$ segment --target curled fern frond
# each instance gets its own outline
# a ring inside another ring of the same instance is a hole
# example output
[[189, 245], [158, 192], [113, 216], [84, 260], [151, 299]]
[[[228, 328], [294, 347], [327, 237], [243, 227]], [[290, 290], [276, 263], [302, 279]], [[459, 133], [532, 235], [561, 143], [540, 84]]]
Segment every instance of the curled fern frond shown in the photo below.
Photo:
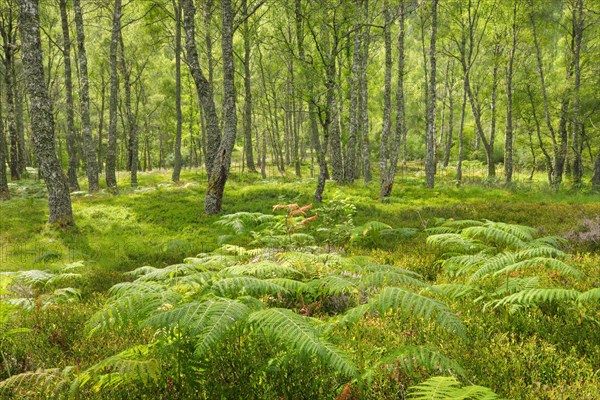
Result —
[[269, 336], [303, 354], [316, 357], [329, 366], [338, 373], [343, 375], [352, 377], [357, 376], [357, 369], [345, 354], [330, 343], [317, 334], [315, 329], [310, 323], [313, 319], [299, 315], [287, 309], [277, 308], [271, 308], [251, 313], [248, 319], [249, 323]]

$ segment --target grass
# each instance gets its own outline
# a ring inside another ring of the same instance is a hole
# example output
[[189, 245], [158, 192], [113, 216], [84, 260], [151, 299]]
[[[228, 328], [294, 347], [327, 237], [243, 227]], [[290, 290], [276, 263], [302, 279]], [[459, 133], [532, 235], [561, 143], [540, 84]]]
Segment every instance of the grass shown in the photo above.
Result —
[[[47, 206], [42, 182], [26, 179], [11, 186], [13, 199], [0, 203], [0, 272], [40, 269], [57, 271], [65, 263], [83, 259], [86, 265], [82, 304], [72, 304], [35, 311], [33, 315], [20, 314], [13, 324], [31, 327], [35, 334], [16, 337], [9, 342], [13, 356], [22, 361], [19, 370], [34, 370], [40, 367], [86, 366], [135, 342], [135, 337], [108, 335], [89, 340], [81, 335], [81, 326], [104, 301], [107, 288], [128, 278], [123, 273], [144, 265], [162, 267], [180, 262], [183, 258], [217, 249], [219, 236], [228, 232], [213, 223], [220, 217], [203, 214], [204, 177], [201, 172], [184, 170], [179, 184], [170, 183], [170, 170], [138, 174], [139, 188], [128, 188], [126, 175], [121, 172], [120, 195], [78, 193], [72, 197], [76, 227], [66, 231], [53, 231], [46, 226]], [[341, 342], [350, 349], [360, 345], [360, 355], [372, 359], [387, 349], [433, 337], [446, 352], [464, 365], [474, 383], [490, 387], [510, 398], [594, 398], [593, 385], [597, 385], [600, 366], [600, 345], [589, 326], [574, 318], [534, 313], [513, 319], [509, 325], [502, 319], [483, 315], [477, 305], [456, 302], [452, 306], [466, 323], [471, 342], [467, 350], [457, 342], [426, 330], [418, 331], [404, 321], [389, 317], [379, 320], [364, 320], [352, 331], [339, 332]], [[355, 226], [375, 219], [393, 227], [431, 228], [440, 219], [487, 219], [536, 227], [545, 235], [566, 235], [581, 228], [582, 222], [600, 215], [598, 195], [566, 189], [556, 193], [535, 182], [536, 190], [523, 183], [511, 188], [479, 182], [456, 187], [450, 177], [439, 179], [434, 190], [426, 190], [420, 177], [407, 175], [396, 183], [393, 197], [384, 203], [378, 201], [378, 182], [343, 185], [327, 182], [325, 199], [344, 198], [356, 205]], [[297, 202], [301, 204], [311, 203], [315, 182], [309, 178], [297, 179], [289, 175], [262, 181], [258, 175], [236, 174], [227, 184], [223, 208], [225, 214], [243, 211], [269, 213], [274, 204]], [[380, 262], [415, 270], [434, 283], [439, 278], [440, 266], [434, 262], [437, 255], [424, 247], [424, 233], [405, 239], [382, 240], [374, 246], [349, 246], [346, 251], [353, 255], [368, 255]], [[574, 260], [587, 275], [586, 287], [600, 287], [597, 264], [600, 248], [573, 244]], [[381, 393], [402, 393], [402, 379], [375, 381], [372, 386]]]

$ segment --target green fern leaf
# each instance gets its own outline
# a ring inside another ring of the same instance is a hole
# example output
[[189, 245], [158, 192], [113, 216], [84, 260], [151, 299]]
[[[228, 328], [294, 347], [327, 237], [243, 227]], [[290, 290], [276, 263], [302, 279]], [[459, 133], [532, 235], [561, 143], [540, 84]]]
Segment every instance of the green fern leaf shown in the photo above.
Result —
[[433, 322], [438, 326], [461, 337], [465, 337], [465, 328], [460, 320], [447, 306], [442, 303], [425, 296], [410, 291], [395, 287], [389, 287], [383, 289], [373, 300], [374, 307], [380, 314], [384, 314], [391, 310], [394, 312], [398, 310], [403, 314], [421, 318], [427, 321]]
[[326, 341], [317, 334], [314, 327], [309, 323], [312, 319], [297, 314], [287, 309], [274, 308], [253, 312], [248, 318], [248, 322], [265, 333], [302, 354], [316, 357], [333, 368], [334, 371], [344, 375], [353, 377], [357, 375], [357, 370], [345, 354]]
[[453, 377], [438, 376], [430, 378], [418, 385], [409, 388], [409, 394], [408, 398], [414, 400], [496, 400], [500, 398], [492, 391], [485, 387], [473, 385], [471, 386], [461, 387], [460, 382]]

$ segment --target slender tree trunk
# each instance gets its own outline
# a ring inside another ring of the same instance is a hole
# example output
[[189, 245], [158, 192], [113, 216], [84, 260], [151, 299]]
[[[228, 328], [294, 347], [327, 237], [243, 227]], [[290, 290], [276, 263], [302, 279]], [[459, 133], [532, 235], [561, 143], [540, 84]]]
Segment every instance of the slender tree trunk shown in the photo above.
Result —
[[[384, 90], [383, 123], [381, 135], [380, 152], [380, 173], [381, 177], [380, 192], [380, 198], [383, 199], [389, 196], [391, 192], [393, 184], [393, 179], [388, 170], [388, 165], [390, 161], [390, 154], [392, 150], [390, 142], [391, 120], [391, 81], [392, 63], [391, 27], [393, 20], [389, 5], [386, 0], [384, 4], [384, 36], [385, 58]], [[401, 28], [401, 34], [403, 34], [402, 27]]]
[[[7, 183], [7, 176], [6, 161], [7, 149], [5, 133], [4, 128], [4, 121], [2, 113], [2, 99], [0, 95], [0, 199], [0, 200], [4, 200], [10, 198], [10, 194], [9, 189]], [[0, 94], [2, 93], [1, 81], [0, 83]]]
[[16, 51], [16, 33], [13, 19], [12, 6], [7, 7], [7, 14], [4, 22], [0, 27], [0, 32], [3, 39], [4, 61], [4, 75], [6, 91], [5, 94], [7, 116], [8, 136], [10, 144], [10, 157], [8, 160], [12, 181], [20, 180], [18, 141], [18, 134], [16, 126], [15, 109], [15, 85], [13, 81], [13, 76], [10, 72], [14, 63], [13, 59]]
[[[566, 157], [568, 136], [566, 126], [567, 119], [566, 115], [568, 110], [568, 100], [566, 96], [562, 100], [559, 126], [558, 133], [558, 141], [557, 135], [551, 120], [548, 97], [539, 43], [537, 37], [537, 31], [534, 14], [533, 3], [530, 13], [530, 19], [536, 53], [537, 67], [540, 80], [543, 97], [543, 101], [545, 116], [545, 120], [553, 142], [554, 152], [554, 157], [552, 173], [549, 177], [550, 184], [555, 190], [561, 186], [564, 169], [564, 162]], [[570, 79], [572, 67], [568, 65], [567, 70], [567, 81], [571, 80]]]
[[462, 181], [462, 166], [464, 147], [464, 142], [463, 138], [465, 117], [466, 112], [468, 76], [467, 77], [468, 71], [466, 71], [463, 83], [463, 93], [461, 107], [461, 114], [459, 126], [459, 137], [458, 139], [459, 143], [457, 160], [457, 164], [456, 177], [457, 185], [461, 185]]
[[346, 157], [344, 169], [344, 181], [348, 183], [353, 182], [355, 177], [356, 161], [355, 162], [356, 154], [357, 136], [359, 129], [359, 122], [360, 113], [358, 100], [360, 96], [361, 87], [360, 83], [361, 77], [361, 73], [360, 68], [362, 64], [361, 56], [362, 54], [362, 33], [357, 22], [354, 35], [353, 58], [351, 70], [350, 98], [349, 115], [349, 132], [346, 151]]
[[[19, 172], [21, 176], [26, 172], [27, 160], [27, 156], [25, 142], [25, 137], [23, 119], [23, 111], [24, 91], [21, 84], [18, 81], [16, 66], [14, 64], [12, 69], [13, 77], [13, 81], [15, 84], [15, 90], [16, 94], [15, 99], [15, 119], [17, 135], [17, 143], [19, 158]], [[13, 62], [15, 61], [13, 57]]]
[[454, 146], [454, 140], [453, 136], [454, 132], [454, 70], [454, 65], [451, 61], [451, 73], [450, 80], [448, 86], [448, 107], [449, 111], [448, 122], [448, 132], [446, 136], [444, 156], [443, 165], [444, 168], [447, 168], [450, 160], [452, 147]]
[[[359, 114], [360, 116], [359, 123], [361, 146], [360, 146], [363, 174], [363, 179], [365, 183], [369, 183], [372, 179], [370, 156], [369, 129], [368, 101], [369, 97], [368, 86], [368, 78], [367, 71], [369, 59], [370, 29], [367, 25], [362, 31], [363, 36], [362, 43], [362, 51], [360, 71], [361, 71], [359, 105]], [[365, 0], [364, 5], [365, 9], [364, 13], [367, 20], [369, 13], [368, 7], [369, 2]]]
[[[90, 108], [88, 66], [87, 54], [85, 44], [85, 35], [83, 22], [82, 11], [80, 4], [80, 0], [73, 0], [75, 15], [75, 21], [77, 34], [80, 82], [81, 83], [80, 92], [80, 105], [82, 132], [83, 146], [84, 153], [87, 163], [86, 169], [88, 182], [88, 191], [91, 193], [99, 190], [99, 185], [98, 174], [99, 170], [93, 141], [90, 118]], [[102, 121], [104, 110], [104, 89], [103, 87], [102, 104], [102, 108], [100, 118]], [[99, 133], [100, 149], [101, 147], [101, 128]]]
[[572, 127], [573, 131], [572, 136], [573, 162], [573, 181], [574, 185], [578, 186], [582, 184], [583, 168], [582, 158], [583, 144], [582, 125], [580, 121], [580, 90], [581, 76], [580, 59], [581, 45], [584, 26], [583, 13], [583, 0], [577, 0], [576, 5], [573, 9], [572, 21], [573, 33], [573, 59], [574, 71]]
[[119, 40], [121, 12], [121, 0], [115, 0], [114, 5], [114, 10], [109, 59], [110, 81], [109, 118], [108, 141], [106, 157], [106, 182], [108, 190], [116, 193], [118, 191], [116, 177], [117, 151], [117, 116], [118, 94], [117, 55]]
[[[400, 150], [400, 146], [406, 139], [405, 109], [404, 86], [404, 77], [405, 55], [404, 49], [405, 35], [405, 9], [404, 2], [400, 2], [400, 9], [399, 32], [397, 45], [398, 51], [397, 81], [396, 96], [396, 128], [394, 141], [392, 146], [387, 145], [388, 150], [391, 154], [389, 156], [390, 160], [389, 165], [386, 170], [382, 171], [382, 177], [380, 191], [380, 198], [384, 199], [390, 196], [392, 192]], [[386, 45], [386, 73], [387, 75], [388, 63], [391, 71], [391, 42]], [[388, 61], [388, 51], [390, 54], [390, 58]], [[386, 43], [389, 39], [385, 37]], [[387, 32], [383, 35], [387, 36]], [[390, 25], [392, 20], [389, 20]]]
[[181, 92], [181, 10], [181, 6], [179, 0], [173, 0], [172, 2], [174, 11], [175, 21], [175, 92], [176, 124], [176, 132], [174, 150], [174, 167], [172, 175], [172, 181], [177, 182], [180, 180], [180, 175], [182, 164], [181, 150], [182, 132], [182, 119]]
[[506, 74], [506, 92], [507, 96], [506, 121], [504, 154], [504, 165], [505, 181], [507, 185], [512, 182], [513, 168], [513, 118], [512, 114], [513, 106], [513, 83], [512, 85], [514, 63], [517, 41], [517, 10], [518, 4], [516, 1], [513, 6], [512, 39], [512, 44], [510, 52], [508, 66]]
[[494, 154], [494, 149], [496, 126], [496, 103], [497, 95], [498, 77], [498, 73], [499, 65], [497, 59], [494, 65], [492, 77], [491, 109], [491, 125], [490, 134], [489, 145], [486, 149], [487, 153], [488, 173], [488, 177], [492, 178], [496, 176], [495, 169]]
[[435, 155], [436, 121], [436, 47], [437, 25], [437, 10], [438, 0], [432, 0], [432, 29], [429, 54], [430, 58], [429, 96], [428, 100], [427, 119], [426, 144], [426, 157], [425, 161], [426, 177], [426, 184], [429, 189], [434, 187], [436, 163]]
[[533, 95], [529, 86], [527, 86], [527, 91], [530, 102], [532, 109], [532, 113], [534, 120], [536, 128], [537, 136], [540, 148], [545, 158], [546, 162], [546, 167], [549, 183], [551, 186], [553, 181], [554, 172], [553, 168], [554, 168], [551, 156], [549, 154], [546, 149], [542, 139], [540, 124], [536, 111], [536, 105], [534, 100]]
[[328, 64], [326, 67], [326, 83], [327, 111], [329, 115], [327, 127], [330, 147], [330, 156], [332, 172], [332, 178], [337, 182], [342, 182], [344, 174], [343, 163], [341, 148], [341, 143], [338, 105], [337, 96], [336, 58], [337, 50], [335, 44], [328, 57]]
[[234, 23], [235, 13], [232, 7], [231, 0], [222, 0], [222, 48], [223, 70], [223, 136], [217, 152], [209, 179], [208, 186], [205, 198], [204, 209], [207, 214], [215, 214], [221, 211], [224, 188], [228, 177], [231, 161], [231, 155], [235, 142], [237, 126], [236, 103], [236, 95], [234, 77], [233, 38], [234, 30], [233, 25]]
[[[195, 41], [195, 26], [194, 21], [195, 9], [192, 0], [180, 0], [184, 16], [185, 43], [187, 60], [190, 70], [195, 83], [199, 104], [203, 108], [205, 117], [207, 142], [205, 154], [206, 167], [209, 180], [212, 172], [215, 158], [220, 145], [221, 137], [219, 123], [215, 105], [211, 81], [207, 80], [200, 67], [197, 49]], [[209, 61], [209, 77], [211, 77], [211, 70]]]
[[64, 71], [66, 99], [67, 127], [66, 139], [68, 159], [68, 181], [71, 192], [80, 190], [77, 176], [77, 161], [76, 142], [74, 122], [74, 108], [70, 50], [71, 46], [69, 28], [69, 24], [66, 6], [66, 0], [60, 0], [59, 3], [63, 36], [63, 49]]
[[600, 190], [600, 149], [599, 149], [595, 159], [593, 171], [593, 176], [591, 181], [593, 189], [597, 191]]
[[68, 226], [73, 225], [73, 218], [68, 184], [56, 156], [54, 140], [54, 123], [52, 105], [45, 82], [41, 41], [37, 0], [20, 0], [20, 23], [23, 64], [26, 77], [29, 98], [31, 102], [30, 109], [33, 142], [40, 165], [40, 169], [48, 190], [49, 218], [49, 223], [61, 226]]
[[[243, 128], [244, 132], [244, 149], [246, 157], [246, 165], [250, 172], [256, 172], [256, 168], [254, 163], [254, 159], [252, 141], [252, 101], [251, 78], [251, 70], [250, 66], [251, 58], [250, 33], [248, 18], [246, 18], [243, 25], [244, 55], [244, 91], [245, 95], [244, 100]], [[242, 8], [245, 16], [248, 12], [248, 7], [247, 0], [242, 0]]]
[[132, 188], [137, 186], [137, 173], [139, 166], [138, 152], [139, 142], [137, 128], [137, 123], [132, 109], [131, 80], [131, 74], [132, 68], [127, 63], [125, 56], [124, 42], [121, 30], [119, 33], [119, 50], [119, 63], [123, 80], [123, 85], [125, 93], [124, 105], [127, 122], [123, 124], [125, 129], [128, 133], [128, 138], [126, 146], [126, 161], [127, 169], [130, 171], [131, 183]]
[[106, 84], [104, 79], [104, 75], [102, 72], [101, 77], [101, 105], [99, 114], [98, 127], [98, 167], [97, 171], [100, 174], [104, 167], [103, 141], [103, 137], [104, 117], [105, 110], [106, 90]]

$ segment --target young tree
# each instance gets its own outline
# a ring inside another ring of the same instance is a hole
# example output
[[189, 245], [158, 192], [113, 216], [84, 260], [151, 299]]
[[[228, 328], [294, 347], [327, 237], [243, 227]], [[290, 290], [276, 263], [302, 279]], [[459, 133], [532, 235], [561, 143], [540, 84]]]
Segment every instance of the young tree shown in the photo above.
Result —
[[[6, 155], [7, 150], [6, 147], [6, 140], [5, 136], [3, 119], [2, 110], [2, 99], [0, 95], [0, 200], [8, 199], [10, 196], [10, 194], [7, 182]], [[0, 81], [0, 93], [2, 88]]]
[[48, 190], [49, 222], [60, 226], [74, 225], [68, 184], [65, 176], [62, 171], [55, 152], [53, 111], [44, 77], [38, 8], [38, 0], [19, 0], [20, 10], [20, 24], [23, 64], [27, 80], [27, 88], [30, 101], [30, 110], [33, 142], [40, 167], [41, 174], [45, 181]]

